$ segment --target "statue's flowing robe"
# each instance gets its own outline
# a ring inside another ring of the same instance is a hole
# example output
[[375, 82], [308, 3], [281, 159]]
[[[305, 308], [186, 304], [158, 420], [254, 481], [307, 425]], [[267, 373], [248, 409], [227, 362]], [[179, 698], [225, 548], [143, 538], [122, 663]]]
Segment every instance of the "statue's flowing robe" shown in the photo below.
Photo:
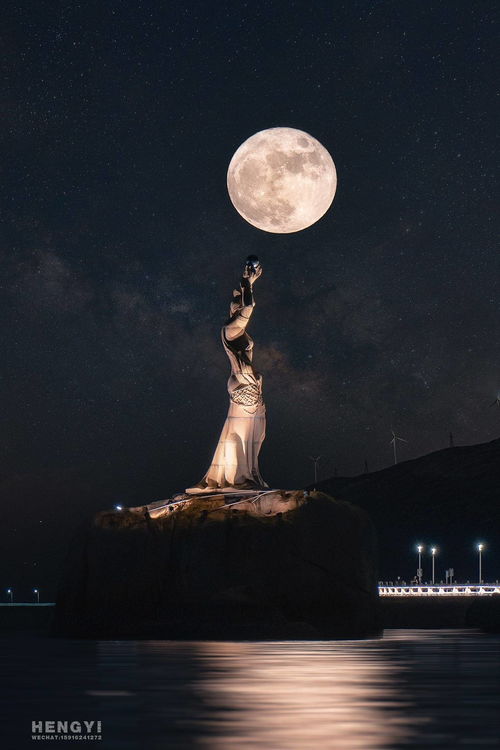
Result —
[[222, 342], [231, 364], [231, 373], [227, 384], [230, 401], [228, 413], [210, 467], [196, 489], [200, 490], [233, 489], [264, 489], [268, 487], [262, 478], [259, 470], [258, 459], [260, 448], [265, 437], [266, 421], [266, 412], [262, 394], [262, 376], [252, 367], [253, 341], [246, 332], [246, 327], [253, 310], [253, 305], [240, 307], [221, 331]]

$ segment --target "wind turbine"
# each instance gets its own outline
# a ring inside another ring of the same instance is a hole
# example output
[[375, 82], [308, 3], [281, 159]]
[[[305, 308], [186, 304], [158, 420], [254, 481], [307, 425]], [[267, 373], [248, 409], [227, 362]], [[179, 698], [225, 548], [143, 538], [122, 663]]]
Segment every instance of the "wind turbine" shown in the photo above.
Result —
[[314, 479], [315, 485], [317, 482], [317, 470], [318, 464], [322, 456], [312, 457], [314, 456], [309, 456], [310, 460], [314, 461]]
[[394, 463], [396, 466], [397, 462], [397, 441], [407, 443], [408, 441], [402, 438], [397, 436], [392, 428], [391, 427], [391, 431], [393, 436], [389, 444], [393, 444], [394, 456]]

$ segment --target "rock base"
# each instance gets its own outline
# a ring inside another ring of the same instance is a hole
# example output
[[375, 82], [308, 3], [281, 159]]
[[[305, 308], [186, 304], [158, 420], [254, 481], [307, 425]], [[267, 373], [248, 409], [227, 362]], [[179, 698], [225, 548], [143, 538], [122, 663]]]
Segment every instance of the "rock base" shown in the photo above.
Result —
[[380, 632], [378, 604], [375, 537], [371, 523], [363, 511], [319, 493], [275, 490], [240, 499], [217, 495], [179, 499], [117, 512], [101, 512], [81, 530], [73, 541], [59, 589], [53, 633], [57, 635], [97, 638], [274, 639], [362, 638]]
[[270, 516], [296, 509], [307, 500], [310, 494], [306, 491], [275, 490], [258, 491], [252, 490], [202, 493], [195, 495], [187, 493], [178, 494], [171, 498], [140, 506], [128, 508], [129, 512], [143, 514], [147, 512], [150, 518], [162, 518], [174, 511], [188, 510], [193, 507], [193, 501], [204, 502], [203, 508], [209, 510], [205, 505], [210, 500], [210, 512], [221, 510], [244, 512], [254, 516]]

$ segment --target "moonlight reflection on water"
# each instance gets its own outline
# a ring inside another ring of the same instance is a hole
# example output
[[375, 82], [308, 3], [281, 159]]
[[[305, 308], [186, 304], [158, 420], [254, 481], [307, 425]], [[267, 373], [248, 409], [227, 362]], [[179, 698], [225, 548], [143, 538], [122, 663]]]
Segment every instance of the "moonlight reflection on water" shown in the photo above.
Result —
[[389, 663], [382, 652], [368, 642], [334, 644], [326, 642], [309, 643], [220, 643], [200, 644], [200, 655], [206, 671], [203, 681], [197, 686], [205, 702], [215, 713], [211, 728], [215, 737], [206, 738], [204, 745], [216, 748], [238, 747], [293, 748], [390, 748], [410, 738], [413, 731], [404, 713], [411, 713], [412, 703], [401, 698], [403, 665]]

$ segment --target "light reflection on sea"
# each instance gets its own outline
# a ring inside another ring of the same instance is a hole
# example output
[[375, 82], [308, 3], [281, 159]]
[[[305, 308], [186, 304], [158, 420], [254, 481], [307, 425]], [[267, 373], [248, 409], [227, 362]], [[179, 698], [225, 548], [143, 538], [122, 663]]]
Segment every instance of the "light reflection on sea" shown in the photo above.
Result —
[[389, 748], [411, 736], [412, 731], [405, 716], [413, 704], [398, 694], [402, 665], [388, 665], [376, 644], [314, 642], [310, 643], [240, 644], [235, 652], [235, 644], [211, 643], [200, 647], [205, 676], [198, 688], [207, 706], [216, 708], [211, 726], [214, 737], [204, 738], [206, 747], [230, 749], [236, 746], [244, 750], [255, 746], [293, 749], [338, 747], [343, 748]]
[[469, 631], [401, 631], [387, 631], [383, 639], [359, 641], [229, 642], [120, 641], [83, 641], [17, 637], [0, 639], [0, 660], [7, 711], [2, 720], [16, 741], [11, 747], [33, 746], [28, 734], [31, 719], [101, 719], [104, 739], [97, 746], [104, 748], [186, 749], [199, 747], [208, 750], [352, 750], [390, 750], [404, 748], [500, 747], [500, 638]]

